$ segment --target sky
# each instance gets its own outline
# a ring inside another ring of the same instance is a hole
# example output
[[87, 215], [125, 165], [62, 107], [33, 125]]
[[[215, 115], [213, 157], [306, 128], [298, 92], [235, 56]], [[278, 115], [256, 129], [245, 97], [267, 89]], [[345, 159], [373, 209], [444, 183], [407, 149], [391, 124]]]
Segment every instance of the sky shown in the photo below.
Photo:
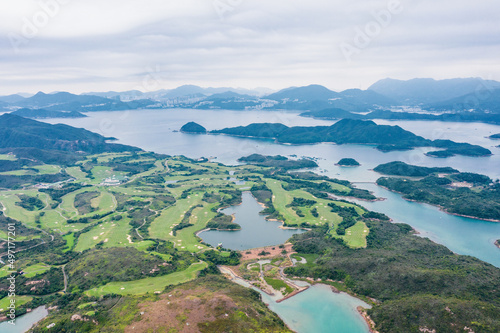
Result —
[[320, 84], [337, 91], [352, 88], [367, 89], [370, 85], [383, 78], [409, 79], [419, 77], [441, 79], [461, 77], [479, 77], [500, 81], [500, 2], [496, 0], [356, 0], [181, 0], [2, 0], [0, 4], [0, 95], [22, 92], [28, 93], [62, 91], [77, 93], [93, 91], [122, 91], [135, 89], [147, 92], [162, 89], [171, 89], [184, 84], [193, 84], [205, 87], [239, 87], [246, 88], [267, 87], [275, 90], [293, 86]]

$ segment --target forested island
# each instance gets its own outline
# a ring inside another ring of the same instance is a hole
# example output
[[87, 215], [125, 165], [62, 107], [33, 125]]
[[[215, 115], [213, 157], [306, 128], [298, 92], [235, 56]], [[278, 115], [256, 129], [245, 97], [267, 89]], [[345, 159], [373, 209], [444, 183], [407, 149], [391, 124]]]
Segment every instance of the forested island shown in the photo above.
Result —
[[336, 165], [346, 167], [355, 167], [360, 166], [360, 163], [354, 159], [352, 158], [344, 158], [340, 160]]
[[[20, 119], [17, 140], [2, 141], [0, 181], [0, 253], [6, 264], [0, 270], [0, 314], [6, 315], [9, 302], [7, 276], [15, 274], [17, 316], [42, 304], [50, 308], [49, 315], [33, 328], [33, 332], [122, 332], [132, 330], [180, 331], [188, 324], [201, 332], [239, 331], [290, 332], [282, 320], [266, 307], [258, 293], [231, 282], [223, 276], [232, 272], [261, 290], [289, 297], [302, 290], [287, 278], [315, 278], [314, 283], [324, 283], [362, 298], [373, 307], [368, 311], [380, 332], [409, 332], [427, 330], [461, 332], [465, 326], [476, 332], [496, 332], [500, 330], [500, 270], [473, 257], [456, 255], [444, 247], [414, 235], [411, 226], [391, 223], [389, 217], [348, 201], [349, 197], [376, 199], [370, 192], [354, 188], [349, 182], [294, 169], [312, 161], [275, 156], [252, 155], [240, 159], [253, 163], [236, 166], [146, 152], [137, 148], [105, 143], [105, 138], [84, 130]], [[239, 226], [219, 210], [242, 203], [243, 191], [249, 191], [263, 205], [261, 214], [286, 226], [311, 230], [291, 239], [293, 243], [237, 252], [209, 246], [196, 236], [199, 231], [209, 228], [238, 230]], [[489, 179], [474, 174], [448, 173], [443, 179], [471, 183], [479, 195], [490, 190]], [[9, 263], [6, 248], [9, 225], [16, 226], [16, 261]], [[32, 147], [26, 147], [31, 134], [41, 142]], [[0, 117], [3, 126], [16, 119], [9, 115]], [[432, 172], [423, 179], [442, 179]], [[425, 174], [429, 172], [410, 169], [412, 174]], [[269, 258], [269, 263], [261, 265], [256, 262]], [[292, 257], [302, 263], [292, 264]]]
[[[452, 214], [487, 220], [500, 221], [500, 183], [486, 176], [472, 173], [463, 172], [450, 168], [431, 168], [408, 165], [402, 162], [393, 162], [377, 166], [374, 170], [381, 173], [403, 177], [403, 178], [382, 177], [377, 180], [377, 184], [395, 192], [402, 193], [405, 199], [439, 206], [445, 211]], [[423, 177], [417, 180], [404, 177]]]
[[[358, 144], [375, 145], [380, 151], [409, 150], [419, 147], [435, 147], [443, 150], [428, 153], [429, 156], [440, 157], [448, 157], [456, 155], [472, 156], [477, 157], [491, 155], [491, 151], [483, 147], [466, 143], [457, 143], [450, 140], [429, 140], [405, 130], [398, 126], [378, 125], [372, 121], [368, 121], [348, 119], [343, 119], [330, 126], [294, 127], [288, 127], [282, 124], [266, 123], [255, 123], [250, 125], [211, 131], [210, 134], [221, 134], [235, 136], [268, 139], [274, 139], [277, 143], [298, 145], [303, 144], [327, 143], [344, 144]], [[190, 123], [189, 127], [194, 126]]]

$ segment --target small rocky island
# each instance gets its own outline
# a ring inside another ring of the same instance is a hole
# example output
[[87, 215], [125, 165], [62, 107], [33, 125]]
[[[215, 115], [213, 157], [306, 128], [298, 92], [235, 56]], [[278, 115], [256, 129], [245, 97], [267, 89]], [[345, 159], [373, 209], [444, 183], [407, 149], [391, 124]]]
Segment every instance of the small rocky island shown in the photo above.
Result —
[[360, 163], [354, 159], [352, 158], [343, 158], [336, 164], [337, 166], [346, 167], [356, 167], [360, 166]]
[[490, 139], [500, 139], [500, 133], [496, 134], [489, 136]]
[[180, 130], [180, 132], [186, 133], [201, 134], [206, 134], [207, 132], [206, 128], [194, 122], [188, 122], [190, 123], [186, 123]]

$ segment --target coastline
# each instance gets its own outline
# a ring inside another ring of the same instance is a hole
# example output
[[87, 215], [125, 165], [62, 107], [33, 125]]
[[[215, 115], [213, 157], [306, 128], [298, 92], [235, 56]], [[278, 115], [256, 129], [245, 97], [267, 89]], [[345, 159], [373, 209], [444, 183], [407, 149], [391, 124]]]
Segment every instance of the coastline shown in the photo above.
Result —
[[430, 205], [431, 206], [439, 208], [439, 210], [447, 214], [462, 217], [468, 218], [481, 221], [500, 223], [500, 219], [488, 219], [460, 214], [447, 211], [446, 208], [440, 205], [431, 204], [426, 202], [419, 201], [405, 198], [404, 193], [392, 190], [384, 186], [378, 184], [376, 185], [388, 191], [395, 193], [400, 194], [404, 200], [417, 203]]
[[380, 333], [375, 329], [376, 325], [375, 323], [371, 318], [367, 313], [365, 308], [358, 306], [357, 309], [358, 312], [363, 318], [367, 324], [369, 329], [370, 333]]

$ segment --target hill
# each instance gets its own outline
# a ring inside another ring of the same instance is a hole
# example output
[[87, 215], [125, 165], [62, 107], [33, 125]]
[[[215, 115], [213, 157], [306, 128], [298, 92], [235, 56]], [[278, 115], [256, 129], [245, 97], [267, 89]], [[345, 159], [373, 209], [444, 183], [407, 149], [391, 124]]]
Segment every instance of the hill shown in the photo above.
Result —
[[105, 142], [109, 139], [98, 134], [82, 129], [60, 124], [53, 125], [33, 120], [10, 114], [5, 114], [0, 117], [0, 148], [19, 148], [26, 147], [47, 150], [52, 150], [91, 153], [97, 153], [117, 151], [138, 151], [139, 149], [134, 147]]
[[396, 112], [384, 110], [375, 110], [367, 114], [362, 114], [350, 112], [343, 109], [333, 108], [324, 109], [324, 110], [305, 112], [299, 115], [301, 116], [327, 120], [342, 119], [362, 119], [369, 120], [374, 119], [397, 120], [422, 120], [435, 121], [458, 122], [479, 122], [495, 124], [500, 124], [500, 114], [470, 112], [444, 113], [439, 115], [422, 113], [400, 112]]
[[446, 111], [453, 110], [463, 112], [469, 112], [472, 110], [476, 112], [500, 114], [500, 89], [488, 90], [485, 89], [479, 94], [475, 92], [467, 94], [451, 99], [439, 102], [427, 104], [422, 107], [428, 110], [439, 111]]
[[447, 157], [456, 155], [475, 156], [485, 156], [490, 155], [491, 151], [482, 147], [465, 143], [458, 143], [448, 140], [438, 140], [432, 141], [416, 135], [397, 126], [378, 125], [372, 121], [367, 121], [351, 119], [343, 119], [330, 126], [288, 127], [282, 124], [256, 123], [250, 125], [211, 131], [212, 134], [222, 134], [245, 137], [268, 138], [274, 138], [278, 143], [291, 144], [312, 144], [326, 142], [340, 144], [360, 144], [377, 145], [379, 150], [386, 151], [412, 149], [416, 147], [431, 147], [442, 148], [442, 151], [428, 153], [429, 156], [440, 157]]
[[13, 115], [16, 115], [21, 117], [34, 119], [53, 118], [82, 118], [87, 116], [79, 112], [75, 111], [66, 112], [60, 111], [50, 111], [42, 109], [30, 109], [24, 108], [10, 113]]
[[190, 122], [186, 124], [179, 130], [182, 132], [186, 133], [190, 133], [203, 134], [207, 132], [207, 130], [202, 126], [194, 122]]
[[155, 105], [156, 102], [149, 100], [137, 100], [126, 103], [116, 99], [111, 99], [103, 97], [90, 95], [77, 95], [66, 92], [60, 92], [52, 94], [47, 94], [40, 92], [34, 96], [10, 103], [10, 106], [16, 107], [38, 109], [44, 109], [50, 111], [78, 111], [82, 112], [97, 111], [104, 111], [127, 110], [150, 107]]
[[330, 90], [323, 86], [319, 85], [311, 85], [304, 87], [292, 88], [288, 88], [264, 97], [266, 99], [274, 100], [279, 101], [285, 100], [296, 101], [294, 100], [303, 101], [326, 101], [330, 99], [339, 97], [339, 93]]
[[459, 171], [455, 169], [448, 167], [432, 167], [434, 168], [410, 165], [406, 163], [399, 161], [396, 161], [388, 163], [379, 165], [373, 171], [387, 175], [401, 176], [414, 177], [424, 177], [435, 173], [448, 174], [459, 173]]
[[432, 103], [449, 100], [458, 97], [475, 92], [479, 89], [489, 90], [492, 89], [500, 89], [500, 82], [488, 80], [484, 80], [480, 78], [463, 78], [440, 80], [436, 80], [428, 78], [418, 78], [406, 81], [387, 78], [379, 81], [372, 85], [368, 89], [396, 100], [407, 105], [414, 105]]

